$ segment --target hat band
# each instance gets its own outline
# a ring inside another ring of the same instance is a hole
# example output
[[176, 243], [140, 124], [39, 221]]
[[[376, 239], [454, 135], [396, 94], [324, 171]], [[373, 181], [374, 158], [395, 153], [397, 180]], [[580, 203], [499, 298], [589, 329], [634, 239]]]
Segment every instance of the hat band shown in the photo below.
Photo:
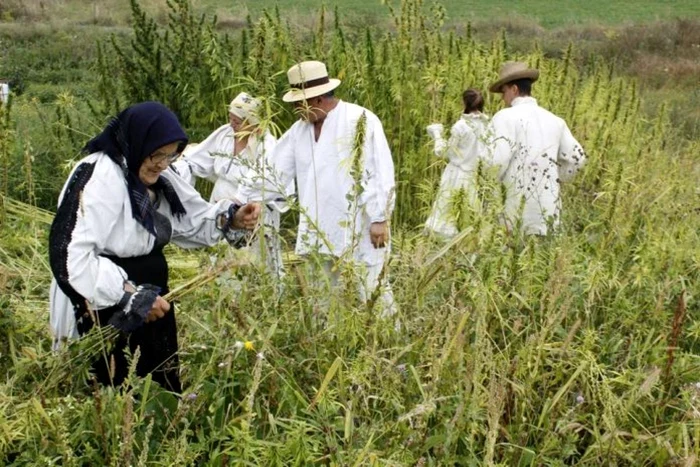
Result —
[[290, 84], [290, 87], [294, 89], [306, 89], [326, 84], [328, 84], [330, 81], [328, 76], [325, 77], [308, 81], [296, 84]]

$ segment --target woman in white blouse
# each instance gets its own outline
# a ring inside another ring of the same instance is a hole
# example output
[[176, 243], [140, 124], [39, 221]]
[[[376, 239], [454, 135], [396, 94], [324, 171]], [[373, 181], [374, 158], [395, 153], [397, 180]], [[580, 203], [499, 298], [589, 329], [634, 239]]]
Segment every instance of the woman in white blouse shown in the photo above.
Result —
[[226, 199], [210, 205], [169, 167], [188, 142], [175, 114], [157, 102], [146, 102], [129, 107], [112, 120], [102, 133], [87, 143], [85, 150], [89, 155], [79, 162], [63, 188], [49, 238], [50, 265], [54, 276], [50, 292], [51, 324], [56, 348], [62, 340], [83, 335], [95, 326], [112, 325], [122, 332], [111, 351], [98, 357], [93, 366], [95, 377], [103, 384], [121, 385], [128, 372], [127, 347], [133, 352], [141, 349], [136, 371], [139, 377], [151, 373], [156, 382], [177, 393], [181, 392], [177, 351], [177, 331], [173, 306], [161, 297], [168, 292], [168, 267], [162, 248], [171, 241], [184, 248], [213, 245], [223, 238], [233, 241], [245, 233], [240, 229], [254, 229], [260, 212], [259, 205], [249, 204], [242, 207]]
[[447, 158], [449, 162], [444, 170], [432, 211], [425, 225], [426, 230], [440, 238], [447, 239], [457, 234], [462, 226], [459, 225], [460, 212], [464, 209], [463, 203], [467, 203], [467, 209], [473, 209], [477, 199], [475, 180], [477, 164], [487, 156], [487, 139], [488, 117], [482, 113], [484, 101], [480, 91], [469, 89], [463, 93], [464, 112], [456, 123], [452, 126], [449, 139], [445, 141], [442, 136], [443, 124], [432, 124], [427, 127], [428, 134], [434, 139], [434, 152], [436, 156]]
[[[254, 184], [252, 179], [261, 178], [266, 171], [265, 167], [277, 143], [276, 138], [266, 129], [262, 128], [258, 114], [261, 104], [260, 100], [242, 92], [229, 104], [229, 123], [218, 128], [202, 142], [184, 150], [184, 157], [173, 164], [177, 172], [193, 186], [195, 182], [195, 177], [205, 178], [214, 183], [210, 202], [217, 202], [223, 199], [232, 199], [241, 202], [262, 200], [263, 196], [250, 188]], [[269, 202], [264, 206], [263, 219], [265, 227], [265, 259], [268, 270], [279, 278], [283, 275], [281, 247], [279, 236], [280, 214], [288, 209], [284, 198]], [[251, 246], [251, 250], [258, 255], [262, 254], [260, 242], [256, 239]], [[291, 183], [286, 190], [287, 197], [293, 195], [295, 187]]]

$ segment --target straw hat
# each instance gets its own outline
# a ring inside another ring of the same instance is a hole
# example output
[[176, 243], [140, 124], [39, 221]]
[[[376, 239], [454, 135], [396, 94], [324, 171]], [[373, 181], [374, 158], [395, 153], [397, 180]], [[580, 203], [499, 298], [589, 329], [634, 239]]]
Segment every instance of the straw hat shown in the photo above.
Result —
[[236, 116], [253, 124], [258, 124], [260, 121], [257, 114], [257, 110], [261, 103], [259, 99], [254, 98], [245, 92], [241, 92], [231, 102], [228, 109], [230, 113]]
[[328, 72], [324, 63], [317, 61], [307, 61], [296, 64], [286, 72], [291, 89], [281, 99], [286, 102], [295, 102], [319, 96], [324, 94], [336, 88], [340, 85], [341, 81], [337, 79], [329, 79]]
[[532, 80], [533, 82], [537, 80], [539, 76], [539, 70], [528, 68], [527, 64], [520, 62], [507, 62], [502, 65], [502, 67], [500, 71], [499, 78], [495, 83], [490, 86], [489, 91], [495, 93], [500, 93], [503, 85], [516, 80], [528, 78]]

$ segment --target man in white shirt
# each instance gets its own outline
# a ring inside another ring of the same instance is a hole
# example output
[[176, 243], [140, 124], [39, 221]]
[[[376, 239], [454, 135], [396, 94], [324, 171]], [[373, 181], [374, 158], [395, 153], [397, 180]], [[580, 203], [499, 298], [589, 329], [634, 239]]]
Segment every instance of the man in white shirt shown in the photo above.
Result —
[[293, 177], [297, 181], [300, 212], [296, 251], [299, 255], [318, 253], [327, 259], [324, 266], [333, 283], [338, 283], [337, 261], [350, 262], [363, 272], [359, 275], [361, 299], [368, 302], [381, 280], [382, 286], [379, 300], [383, 315], [393, 314], [394, 308], [392, 293], [382, 271], [389, 254], [390, 239], [388, 222], [394, 207], [394, 168], [391, 153], [380, 121], [376, 115], [363, 107], [345, 102], [334, 96], [333, 90], [340, 84], [340, 80], [329, 78], [326, 67], [322, 62], [306, 61], [294, 66], [287, 72], [291, 90], [283, 96], [283, 100], [294, 104], [300, 118], [280, 139], [273, 153], [273, 162], [279, 178], [276, 185], [282, 189]]
[[561, 208], [560, 193], [560, 181], [569, 181], [585, 162], [586, 157], [582, 147], [573, 136], [565, 121], [539, 106], [531, 95], [531, 85], [539, 78], [539, 71], [519, 62], [507, 62], [502, 66], [499, 79], [489, 88], [492, 93], [501, 93], [507, 107], [497, 113], [492, 119], [493, 137], [492, 145], [493, 163], [500, 168], [499, 177], [506, 187], [505, 218], [506, 224], [511, 231], [520, 231], [528, 235], [544, 235], [559, 225]]

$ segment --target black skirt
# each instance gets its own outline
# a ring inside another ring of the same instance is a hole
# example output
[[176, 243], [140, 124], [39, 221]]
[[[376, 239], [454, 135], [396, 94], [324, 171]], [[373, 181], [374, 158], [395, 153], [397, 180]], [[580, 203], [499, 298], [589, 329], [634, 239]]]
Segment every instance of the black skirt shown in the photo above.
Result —
[[[130, 334], [123, 334], [118, 337], [111, 352], [99, 356], [93, 365], [93, 373], [101, 384], [118, 386], [122, 384], [128, 373], [127, 348], [134, 354], [137, 348], [141, 350], [136, 369], [136, 374], [142, 377], [151, 374], [153, 380], [170, 391], [181, 393], [181, 385], [179, 377], [179, 367], [177, 333], [174, 304], [172, 302], [170, 310], [164, 317], [148, 323]], [[147, 283], [161, 287], [161, 296], [168, 292], [168, 266], [162, 248], [157, 248], [147, 255], [128, 258], [106, 257], [124, 270], [131, 281], [138, 285]], [[96, 317], [99, 326], [104, 326], [119, 308], [112, 307], [97, 311]], [[94, 325], [89, 318], [84, 326], [79, 326], [79, 332], [82, 336]]]

